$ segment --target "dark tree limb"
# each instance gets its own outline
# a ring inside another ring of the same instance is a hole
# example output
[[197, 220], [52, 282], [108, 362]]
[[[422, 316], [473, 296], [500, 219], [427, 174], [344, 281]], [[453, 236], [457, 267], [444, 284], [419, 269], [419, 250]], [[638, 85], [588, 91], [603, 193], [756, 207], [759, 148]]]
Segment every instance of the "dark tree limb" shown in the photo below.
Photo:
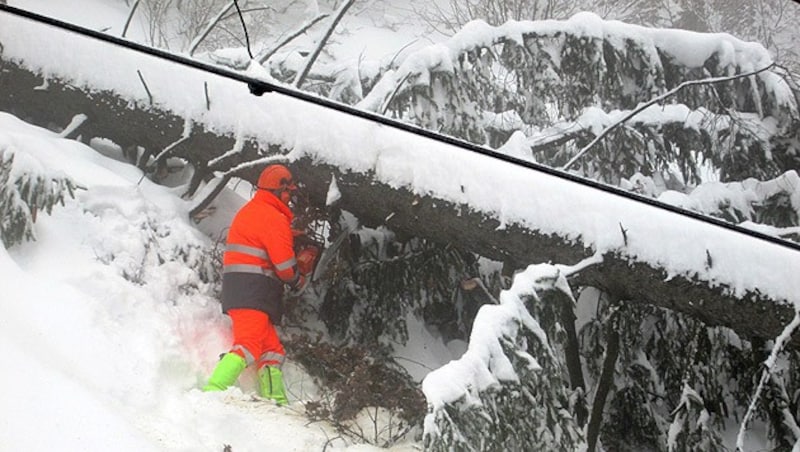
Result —
[[[581, 391], [582, 395], [586, 393], [586, 389], [582, 366], [582, 360], [580, 354], [580, 346], [575, 325], [576, 317], [572, 300], [561, 299], [561, 323], [566, 333], [566, 342], [564, 347], [565, 359], [570, 381], [570, 385], [571, 389]], [[581, 396], [581, 399], [576, 407], [576, 418], [580, 427], [584, 426], [587, 419], [586, 407]]]
[[140, 0], [136, 0], [132, 6], [131, 7], [125, 23], [121, 34], [122, 37], [125, 37], [133, 17], [138, 6], [139, 6]]
[[601, 372], [597, 385], [591, 409], [591, 414], [587, 428], [587, 451], [592, 452], [595, 450], [599, 436], [603, 418], [603, 414], [607, 397], [614, 385], [614, 378], [615, 368], [619, 353], [620, 341], [620, 337], [616, 320], [618, 310], [607, 321], [607, 338], [605, 355]]

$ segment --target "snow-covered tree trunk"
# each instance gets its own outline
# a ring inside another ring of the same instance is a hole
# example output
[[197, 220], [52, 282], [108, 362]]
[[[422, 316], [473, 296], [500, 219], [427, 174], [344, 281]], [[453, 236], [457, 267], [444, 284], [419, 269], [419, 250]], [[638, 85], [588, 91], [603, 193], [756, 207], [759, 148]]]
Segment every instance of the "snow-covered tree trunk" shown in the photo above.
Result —
[[[280, 157], [289, 151], [278, 146], [209, 131], [201, 124], [190, 124], [173, 112], [148, 104], [135, 105], [111, 92], [95, 92], [72, 86], [52, 76], [48, 77], [45, 90], [43, 77], [16, 62], [0, 59], [4, 71], [0, 77], [0, 109], [46, 127], [60, 129], [70, 123], [76, 114], [85, 114], [88, 118], [80, 127], [82, 138], [101, 137], [109, 139], [126, 149], [140, 146], [153, 156], [172, 146], [169, 156], [184, 159], [195, 168], [195, 187], [215, 171], [224, 173], [243, 164], [232, 175], [255, 182], [263, 163]], [[374, 178], [373, 174], [339, 170], [334, 164], [303, 158], [291, 164], [304, 183], [311, 202], [324, 211], [330, 180], [335, 175], [341, 192], [340, 207], [353, 213], [367, 226], [385, 225], [400, 233], [444, 243], [454, 243], [477, 254], [519, 267], [531, 262], [552, 262], [575, 263], [595, 253], [590, 248], [573, 237], [545, 234], [513, 224], [503, 226], [501, 220], [470, 208], [430, 196], [420, 196], [405, 188], [391, 186]], [[713, 325], [721, 324], [732, 328], [744, 337], [774, 338], [793, 317], [794, 311], [789, 300], [774, 300], [762, 293], [750, 292], [735, 294], [729, 288], [686, 275], [671, 275], [659, 266], [639, 261], [620, 250], [604, 256], [604, 264], [588, 269], [575, 277], [573, 285], [598, 287], [623, 299], [635, 300], [691, 314]], [[794, 347], [800, 344], [800, 339], [793, 339], [789, 346]], [[620, 234], [625, 235], [626, 224], [620, 226]]]

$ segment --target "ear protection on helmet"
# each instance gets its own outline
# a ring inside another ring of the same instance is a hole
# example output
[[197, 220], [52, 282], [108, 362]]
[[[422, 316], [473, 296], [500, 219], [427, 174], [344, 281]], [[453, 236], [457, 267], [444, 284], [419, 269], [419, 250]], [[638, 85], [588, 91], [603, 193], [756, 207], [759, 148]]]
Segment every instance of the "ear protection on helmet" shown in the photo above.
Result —
[[293, 193], [297, 190], [297, 186], [294, 182], [291, 172], [285, 166], [276, 164], [269, 166], [263, 170], [258, 180], [257, 188], [269, 191], [276, 195], [282, 202], [288, 205], [292, 201]]

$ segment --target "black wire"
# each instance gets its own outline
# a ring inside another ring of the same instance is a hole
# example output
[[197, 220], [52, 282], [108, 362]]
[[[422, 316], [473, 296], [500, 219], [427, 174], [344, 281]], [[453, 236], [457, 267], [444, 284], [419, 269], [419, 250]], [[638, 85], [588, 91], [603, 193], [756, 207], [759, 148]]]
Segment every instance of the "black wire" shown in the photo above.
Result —
[[240, 19], [245, 38], [247, 50], [251, 60], [254, 58], [254, 57], [251, 51], [250, 42], [248, 33], [246, 25], [244, 20], [243, 15], [238, 3], [238, 0], [234, 0], [234, 4], [237, 10], [238, 15]]
[[24, 10], [6, 5], [0, 4], [0, 10], [8, 13], [123, 47], [240, 82], [245, 83], [253, 94], [258, 95], [268, 92], [273, 92], [360, 118], [421, 136], [542, 173], [667, 211], [777, 245], [795, 250], [800, 252], [800, 244], [752, 230], [712, 217], [669, 204], [596, 181], [585, 178], [537, 163], [524, 160], [450, 136], [444, 135], [410, 124], [395, 120], [288, 87], [259, 80], [225, 68], [208, 64], [203, 62], [130, 41]]

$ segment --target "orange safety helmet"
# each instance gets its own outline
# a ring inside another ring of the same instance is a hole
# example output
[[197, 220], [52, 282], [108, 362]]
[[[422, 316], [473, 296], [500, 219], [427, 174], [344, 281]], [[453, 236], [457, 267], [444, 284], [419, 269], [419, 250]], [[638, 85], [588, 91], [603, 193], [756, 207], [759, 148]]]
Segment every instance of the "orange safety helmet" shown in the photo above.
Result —
[[298, 188], [294, 182], [292, 174], [286, 166], [278, 164], [274, 164], [267, 167], [263, 170], [259, 177], [257, 185], [257, 189], [267, 190], [273, 192], [284, 204], [289, 204], [292, 194]]

